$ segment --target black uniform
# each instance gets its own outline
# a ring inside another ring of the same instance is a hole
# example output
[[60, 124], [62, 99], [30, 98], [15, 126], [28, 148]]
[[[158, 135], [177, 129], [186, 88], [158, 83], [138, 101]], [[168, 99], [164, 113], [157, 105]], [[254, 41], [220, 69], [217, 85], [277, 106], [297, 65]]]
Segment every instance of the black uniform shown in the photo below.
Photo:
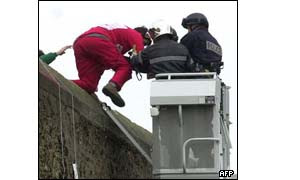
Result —
[[147, 79], [154, 78], [156, 74], [163, 73], [179, 73], [190, 72], [193, 68], [193, 62], [186, 47], [184, 45], [180, 44], [175, 41], [168, 38], [164, 38], [159, 40], [139, 53], [138, 55], [132, 57], [131, 63], [136, 71], [144, 73], [147, 73]]
[[208, 29], [198, 28], [197, 30], [197, 28], [191, 32], [188, 33], [181, 39], [180, 43], [186, 46], [189, 51], [190, 54], [195, 63], [197, 63], [202, 66], [202, 68], [206, 69], [210, 71], [217, 71], [212, 66], [216, 65], [220, 65], [222, 58], [222, 51], [221, 47], [217, 41], [208, 31]]

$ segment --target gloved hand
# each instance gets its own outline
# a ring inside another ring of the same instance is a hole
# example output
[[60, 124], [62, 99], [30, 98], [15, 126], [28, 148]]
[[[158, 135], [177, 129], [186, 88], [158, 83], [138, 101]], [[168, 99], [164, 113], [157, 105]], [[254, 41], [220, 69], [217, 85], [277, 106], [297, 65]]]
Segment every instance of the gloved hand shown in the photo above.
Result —
[[127, 58], [129, 59], [127, 59], [131, 66], [134, 71], [139, 72], [139, 67], [141, 66], [138, 61], [138, 56], [137, 55], [133, 55], [131, 56]]
[[65, 53], [66, 50], [72, 47], [72, 45], [68, 45], [63, 47], [55, 53], [58, 55], [61, 55]]

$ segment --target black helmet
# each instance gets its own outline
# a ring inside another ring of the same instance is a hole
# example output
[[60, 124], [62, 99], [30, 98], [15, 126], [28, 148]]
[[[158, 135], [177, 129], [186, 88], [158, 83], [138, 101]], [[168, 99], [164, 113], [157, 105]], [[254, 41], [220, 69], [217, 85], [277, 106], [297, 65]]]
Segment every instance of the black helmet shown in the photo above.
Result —
[[139, 26], [141, 27], [137, 27], [133, 29], [135, 30], [141, 34], [144, 40], [144, 45], [147, 46], [151, 45], [152, 41], [148, 31], [148, 27], [147, 29], [145, 26]]
[[178, 37], [177, 33], [175, 29], [171, 27], [172, 36], [172, 40], [173, 40], [177, 42], [178, 41]]
[[145, 26], [142, 26], [134, 28], [134, 30], [138, 31], [143, 37], [145, 36], [148, 31], [148, 30]]
[[182, 26], [187, 29], [187, 26], [192, 25], [203, 25], [208, 28], [209, 24], [207, 18], [203, 14], [199, 13], [193, 13], [191, 14], [185, 18], [183, 18], [182, 22]]

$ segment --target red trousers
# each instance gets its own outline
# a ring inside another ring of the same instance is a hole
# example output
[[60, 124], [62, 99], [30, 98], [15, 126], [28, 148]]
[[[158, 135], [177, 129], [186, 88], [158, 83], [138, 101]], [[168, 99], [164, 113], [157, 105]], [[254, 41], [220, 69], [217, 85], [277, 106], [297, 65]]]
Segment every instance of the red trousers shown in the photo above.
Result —
[[77, 39], [74, 44], [73, 47], [76, 60], [76, 65], [78, 72], [79, 80], [73, 80], [73, 82], [90, 93], [94, 93], [97, 89], [98, 83], [104, 71], [110, 69], [114, 69], [115, 73], [113, 77], [110, 81], [115, 83], [119, 91], [127, 80], [131, 79], [132, 68], [128, 61], [124, 58], [122, 54], [117, 50], [116, 45], [109, 40], [98, 38], [100, 37], [91, 37], [85, 36]]

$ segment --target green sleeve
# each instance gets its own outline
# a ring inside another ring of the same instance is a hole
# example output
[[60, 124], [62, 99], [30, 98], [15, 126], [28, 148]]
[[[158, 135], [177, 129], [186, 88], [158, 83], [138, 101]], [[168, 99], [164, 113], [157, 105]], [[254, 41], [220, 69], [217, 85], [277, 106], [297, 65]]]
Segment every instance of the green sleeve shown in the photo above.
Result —
[[49, 64], [54, 61], [57, 56], [57, 54], [55, 53], [50, 53], [43, 55], [39, 57], [42, 61], [48, 64]]

